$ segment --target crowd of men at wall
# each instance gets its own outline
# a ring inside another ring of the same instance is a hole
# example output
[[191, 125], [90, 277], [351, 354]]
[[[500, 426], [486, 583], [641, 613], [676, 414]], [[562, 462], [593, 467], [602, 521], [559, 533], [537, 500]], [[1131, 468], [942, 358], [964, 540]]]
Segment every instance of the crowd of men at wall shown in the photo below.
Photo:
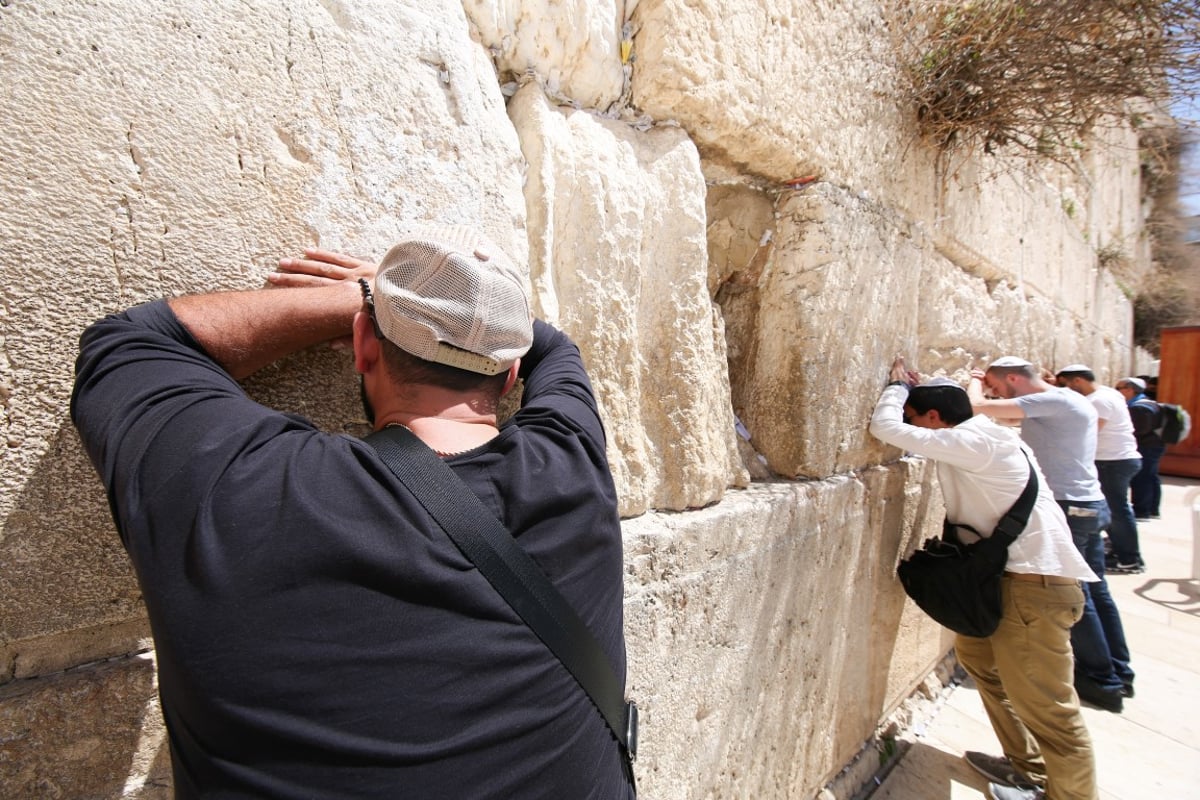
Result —
[[871, 420], [871, 434], [891, 445], [935, 460], [949, 526], [965, 544], [989, 535], [1020, 495], [1034, 472], [1040, 492], [1024, 529], [1008, 548], [1001, 586], [1002, 617], [994, 633], [984, 638], [958, 633], [955, 643], [958, 660], [975, 681], [1003, 754], [966, 752], [966, 761], [989, 780], [989, 795], [996, 800], [1098, 800], [1092, 741], [1079, 709], [1081, 701], [1118, 714], [1133, 695], [1135, 677], [1119, 611], [1105, 579], [1106, 573], [1137, 574], [1146, 569], [1138, 541], [1138, 521], [1158, 517], [1158, 465], [1165, 445], [1155, 432], [1163, 418], [1144, 377], [1124, 377], [1112, 388], [1098, 384], [1092, 368], [1074, 363], [1055, 372], [1039, 371], [1026, 359], [1007, 355], [972, 373], [967, 387], [941, 377], [923, 381], [898, 358]]

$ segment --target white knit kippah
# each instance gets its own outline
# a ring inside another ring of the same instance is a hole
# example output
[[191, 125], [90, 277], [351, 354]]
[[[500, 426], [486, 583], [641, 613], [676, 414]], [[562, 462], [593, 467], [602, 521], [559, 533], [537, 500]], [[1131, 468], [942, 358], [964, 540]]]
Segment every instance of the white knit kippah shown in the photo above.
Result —
[[997, 359], [990, 364], [988, 368], [1028, 367], [1032, 366], [1031, 362], [1015, 356], [1004, 356]]

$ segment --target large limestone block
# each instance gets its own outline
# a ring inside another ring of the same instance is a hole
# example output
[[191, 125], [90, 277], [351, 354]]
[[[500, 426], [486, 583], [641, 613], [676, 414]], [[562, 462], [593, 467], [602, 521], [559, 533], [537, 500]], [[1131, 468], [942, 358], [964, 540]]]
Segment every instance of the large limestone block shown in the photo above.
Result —
[[613, 0], [560, 0], [550, 3], [531, 3], [520, 0], [465, 0], [463, 6], [482, 43], [492, 52], [502, 77], [519, 79], [529, 74], [537, 75], [551, 94], [571, 101], [578, 106], [604, 111], [623, 95], [626, 73], [622, 57], [623, 30], [627, 3]]
[[[81, 455], [66, 415], [77, 335], [90, 320], [135, 302], [180, 291], [257, 286], [279, 258], [314, 242], [368, 256], [380, 256], [408, 218], [479, 222], [523, 264], [526, 260], [521, 154], [487, 52], [473, 40], [460, 5], [415, 2], [275, 2], [201, 5], [177, 0], [155, 4], [113, 0], [100, 4], [69, 1], [50, 4], [14, 3], [0, 10], [0, 165], [0, 219], [5, 301], [0, 317], [0, 422], [7, 440], [0, 450], [0, 640], [4, 646], [0, 678], [22, 673], [20, 649], [31, 648], [25, 663], [60, 669], [49, 637], [63, 634], [61, 660], [81, 658], [84, 638], [97, 642], [93, 658], [126, 651], [141, 633], [127, 626], [118, 638], [100, 635], [96, 626], [124, 624], [138, 614], [137, 592], [119, 550], [96, 480]], [[337, 430], [361, 417], [349, 365], [325, 353], [302, 370], [283, 365], [268, 375], [261, 395]]]
[[721, 318], [707, 291], [704, 186], [695, 149], [681, 129], [666, 126], [643, 131], [581, 111], [552, 107], [537, 84], [529, 83], [513, 97], [509, 109], [529, 164], [526, 192], [529, 214], [530, 271], [539, 312], [568, 331], [578, 343], [589, 368], [609, 434], [609, 457], [626, 517], [653, 508], [677, 510], [705, 505], [720, 499], [727, 486], [746, 482], [734, 434]]
[[910, 237], [908, 229], [876, 205], [823, 184], [781, 199], [768, 255], [757, 253], [755, 259], [765, 259], [759, 275], [728, 281], [719, 295], [729, 339], [731, 381], [735, 412], [749, 430], [754, 445], [779, 475], [821, 477], [879, 461], [882, 446], [866, 433], [869, 416], [895, 353], [913, 350], [919, 301], [922, 251]]
[[38, 679], [18, 682], [0, 689], [0, 786], [7, 798], [139, 798], [143, 800], [166, 800], [172, 796], [169, 753], [164, 725], [158, 708], [153, 661], [143, 656], [91, 666]]
[[804, 483], [757, 483], [710, 508], [684, 515], [649, 514], [625, 523], [628, 574], [626, 610], [631, 671], [630, 690], [642, 709], [643, 737], [637, 770], [646, 796], [677, 798], [809, 798], [855, 754], [880, 720], [946, 651], [940, 627], [903, 621], [911, 614], [893, 570], [901, 553], [926, 527], [930, 514], [920, 487], [925, 480], [923, 461], [874, 470], [865, 481], [847, 477]]
[[[1142, 251], [1128, 241], [1136, 237], [1142, 220], [1130, 203], [1105, 205], [1109, 193], [1122, 197], [1131, 191], [1126, 170], [1137, 164], [1130, 151], [1112, 150], [1096, 171], [1075, 173], [1056, 167], [1018, 169], [1011, 160], [966, 159], [942, 181], [936, 215], [927, 226], [937, 249], [963, 269], [989, 281], [1004, 280], [1051, 301], [1067, 316], [1103, 325], [1099, 318], [1107, 310], [1098, 303], [1099, 286], [1111, 278], [1099, 263], [1097, 239], [1111, 241], [1110, 248], [1129, 247], [1129, 258], [1142, 257]], [[1127, 169], [1109, 166], [1114, 161]]]
[[782, 181], [815, 173], [841, 184], [883, 195], [912, 197], [922, 186], [910, 181], [906, 192], [898, 191], [904, 180], [926, 169], [928, 156], [914, 141], [910, 121], [895, 101], [895, 73], [882, 4], [873, 0], [822, 2], [793, 0], [747, 3], [736, 0], [661, 0], [639, 3], [632, 15], [635, 26], [632, 96], [634, 105], [657, 120], [675, 119], [692, 135], [705, 158], [740, 172]]
[[[918, 319], [918, 337], [923, 352], [921, 357], [912, 361], [911, 366], [925, 373], [932, 373], [939, 368], [949, 372], [962, 369], [964, 378], [968, 369], [986, 366], [988, 355], [1005, 349], [1000, 332], [1003, 328], [998, 317], [997, 303], [985, 280], [963, 271], [954, 263], [941, 257], [939, 253], [929, 253], [921, 266], [921, 298]], [[1008, 286], [999, 282], [994, 287], [1003, 292]]]
[[1133, 305], [1128, 289], [1110, 272], [1105, 270], [1100, 272], [1095, 305], [1095, 314], [1087, 320], [1088, 346], [1080, 348], [1082, 359], [1096, 370], [1098, 379], [1110, 385], [1124, 375], [1128, 375], [1137, 358], [1136, 348], [1133, 338]]
[[966, 272], [938, 255], [929, 255], [922, 267], [922, 297], [918, 325], [919, 357], [911, 363], [923, 372], [950, 374], [965, 382], [969, 369], [982, 368], [1001, 355], [1019, 355], [1052, 372], [1070, 363], [1084, 362], [1093, 367], [1099, 377], [1128, 369], [1135, 356], [1128, 342], [1131, 330], [1131, 308], [1110, 275], [1102, 275], [1092, 304], [1094, 317], [1079, 317], [1044, 296], [1004, 281], [991, 283]]

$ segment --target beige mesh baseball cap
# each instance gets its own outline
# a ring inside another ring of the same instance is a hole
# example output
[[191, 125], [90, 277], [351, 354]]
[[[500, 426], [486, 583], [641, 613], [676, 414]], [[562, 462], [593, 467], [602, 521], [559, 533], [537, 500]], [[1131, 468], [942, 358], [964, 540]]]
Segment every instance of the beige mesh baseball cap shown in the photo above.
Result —
[[490, 376], [507, 370], [532, 344], [532, 324], [528, 298], [520, 273], [502, 250], [479, 232], [467, 226], [428, 226], [407, 230], [402, 241], [390, 249], [379, 264], [373, 288], [376, 319], [385, 337], [404, 351], [423, 359]]

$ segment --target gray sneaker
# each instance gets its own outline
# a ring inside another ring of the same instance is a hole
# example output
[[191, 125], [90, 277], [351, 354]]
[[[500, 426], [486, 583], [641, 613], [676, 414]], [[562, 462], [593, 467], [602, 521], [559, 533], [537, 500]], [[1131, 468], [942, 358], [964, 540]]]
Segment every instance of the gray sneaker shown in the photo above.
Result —
[[1037, 789], [1036, 785], [1025, 775], [1015, 768], [1007, 757], [998, 757], [975, 751], [968, 751], [963, 755], [968, 764], [991, 782], [1020, 789]]
[[988, 789], [991, 800], [1044, 800], [1045, 794], [1041, 789], [1028, 789], [1002, 785], [995, 783], [990, 783]]

